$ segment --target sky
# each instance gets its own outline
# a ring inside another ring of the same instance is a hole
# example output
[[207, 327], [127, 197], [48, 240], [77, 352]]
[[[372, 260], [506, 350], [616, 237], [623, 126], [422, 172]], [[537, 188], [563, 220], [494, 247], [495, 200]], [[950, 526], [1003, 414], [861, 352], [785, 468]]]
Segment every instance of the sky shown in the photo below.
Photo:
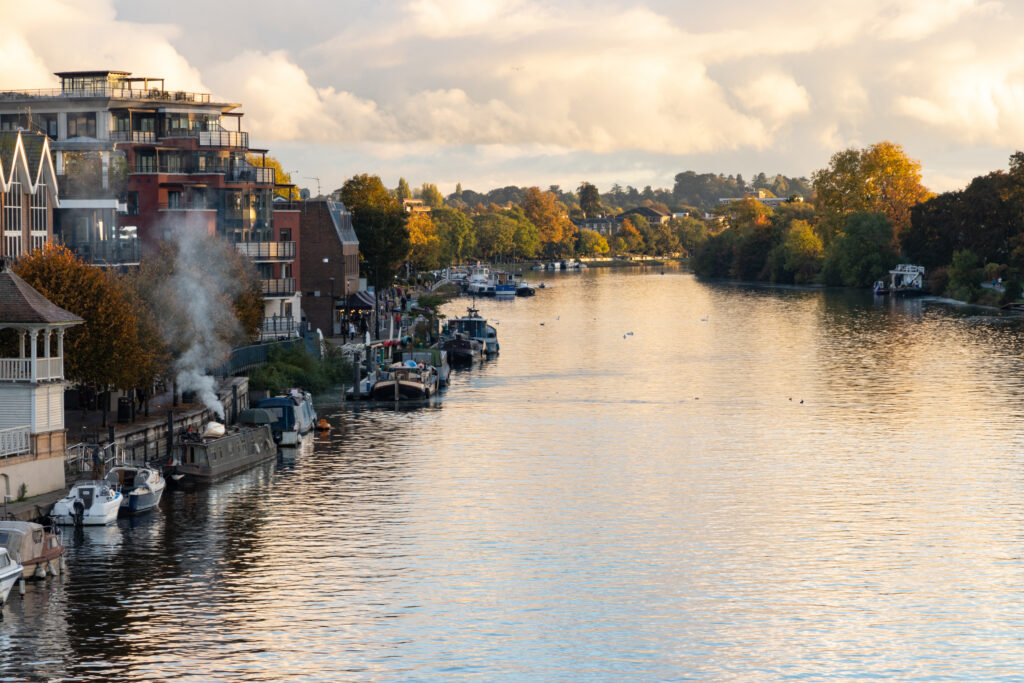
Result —
[[145, 0], [0, 0], [0, 90], [56, 87], [55, 71], [113, 69], [164, 78], [167, 89], [211, 92], [217, 100], [240, 103], [253, 147], [267, 148], [298, 185], [329, 192], [357, 173], [376, 174], [391, 188], [403, 177], [414, 187], [430, 181], [448, 194], [457, 184], [482, 192], [507, 185], [574, 188], [586, 180], [604, 191], [614, 184], [671, 188], [680, 171], [809, 176], [839, 150], [890, 140], [921, 162], [924, 184], [938, 192], [960, 188], [976, 176], [1007, 167], [1009, 155], [1024, 145], [1024, 4], [982, 0], [795, 0], [767, 3], [744, 0], [651, 0], [647, 2], [551, 0], [317, 0], [222, 2], [178, 0], [171, 5]]

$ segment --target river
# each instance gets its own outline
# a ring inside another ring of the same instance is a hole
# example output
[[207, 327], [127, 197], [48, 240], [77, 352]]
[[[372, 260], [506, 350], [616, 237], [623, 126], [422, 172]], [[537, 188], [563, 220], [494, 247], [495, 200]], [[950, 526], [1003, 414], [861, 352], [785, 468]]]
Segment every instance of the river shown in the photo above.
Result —
[[[1015, 678], [1024, 670], [1024, 403], [1024, 325], [923, 300], [878, 301], [867, 293], [709, 284], [677, 270], [591, 271], [552, 277], [533, 299], [478, 302], [482, 313], [497, 322], [502, 355], [477, 369], [458, 372], [443, 399], [431, 408], [327, 411], [334, 430], [311, 451], [198, 490], [170, 492], [154, 514], [69, 535], [68, 575], [13, 595], [0, 626], [0, 680], [521, 681], [976, 679]], [[457, 299], [446, 310], [461, 314], [468, 302]]]

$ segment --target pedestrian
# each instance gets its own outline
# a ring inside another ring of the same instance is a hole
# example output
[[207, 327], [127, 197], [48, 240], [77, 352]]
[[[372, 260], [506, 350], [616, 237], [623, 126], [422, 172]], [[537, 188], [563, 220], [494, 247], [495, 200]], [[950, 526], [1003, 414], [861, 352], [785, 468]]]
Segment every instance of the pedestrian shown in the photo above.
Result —
[[349, 336], [353, 342], [357, 334], [355, 324], [349, 321], [348, 328]]
[[92, 470], [93, 468], [92, 476], [94, 480], [101, 480], [103, 477], [103, 461], [101, 455], [99, 444], [93, 444], [92, 459]]

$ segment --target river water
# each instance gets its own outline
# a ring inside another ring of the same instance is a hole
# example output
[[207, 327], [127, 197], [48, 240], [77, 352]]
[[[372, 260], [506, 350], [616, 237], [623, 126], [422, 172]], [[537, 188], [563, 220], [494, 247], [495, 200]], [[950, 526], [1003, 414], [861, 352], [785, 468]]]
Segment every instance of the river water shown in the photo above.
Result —
[[[1024, 352], [1021, 324], [921, 300], [888, 302], [860, 294], [703, 283], [680, 271], [594, 271], [545, 278], [550, 286], [531, 299], [479, 302], [482, 313], [498, 322], [500, 359], [458, 374], [440, 404], [413, 410], [326, 411], [334, 430], [312, 450], [199, 490], [171, 492], [157, 513], [69, 537], [68, 575], [12, 596], [0, 628], [0, 680], [527, 681], [974, 679], [1019, 678], [1024, 670]], [[456, 300], [447, 311], [461, 314], [468, 301]]]

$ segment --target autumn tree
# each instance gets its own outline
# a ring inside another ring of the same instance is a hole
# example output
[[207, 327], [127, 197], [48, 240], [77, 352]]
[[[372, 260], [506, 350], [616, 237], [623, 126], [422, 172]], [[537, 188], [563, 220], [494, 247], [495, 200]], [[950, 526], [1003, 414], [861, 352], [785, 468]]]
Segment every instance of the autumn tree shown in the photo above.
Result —
[[852, 148], [835, 153], [832, 157], [828, 168], [817, 171], [812, 175], [816, 206], [820, 219], [819, 227], [826, 244], [830, 243], [849, 214], [859, 212], [880, 213], [890, 221], [898, 234], [910, 226], [911, 208], [932, 196], [921, 183], [920, 162], [908, 157], [900, 145], [884, 141], [861, 150]]
[[540, 234], [542, 249], [547, 256], [557, 256], [565, 249], [565, 239], [575, 234], [575, 227], [569, 220], [565, 206], [558, 201], [555, 194], [549, 191], [542, 191], [536, 187], [532, 187], [525, 191], [524, 198], [521, 205], [527, 218], [536, 226]]
[[54, 304], [83, 318], [86, 323], [70, 328], [66, 333], [64, 347], [66, 376], [73, 381], [93, 383], [101, 387], [114, 386], [121, 389], [130, 389], [154, 378], [141, 376], [151, 365], [158, 350], [140, 343], [140, 322], [137, 312], [119, 279], [103, 270], [87, 265], [64, 246], [47, 244], [43, 249], [35, 251], [16, 265], [14, 272]]
[[875, 281], [885, 276], [890, 268], [896, 264], [898, 257], [893, 245], [893, 224], [881, 213], [859, 212], [847, 215], [837, 237], [827, 246], [822, 271], [826, 284], [853, 287], [869, 287]]
[[588, 229], [580, 229], [578, 235], [578, 253], [583, 256], [603, 255], [608, 253], [610, 249], [609, 245], [605, 237], [596, 231]]
[[414, 267], [421, 270], [432, 270], [437, 268], [440, 262], [442, 247], [438, 231], [428, 212], [416, 212], [408, 216], [406, 224], [409, 236], [410, 250], [409, 259]]
[[494, 260], [512, 251], [515, 243], [516, 221], [499, 212], [491, 212], [474, 217], [473, 221], [476, 233], [477, 253], [481, 258]]
[[[246, 154], [246, 161], [252, 166], [260, 168], [274, 168], [275, 184], [275, 195], [291, 201], [298, 199], [298, 192], [292, 183], [291, 175], [283, 170], [281, 164], [276, 158], [269, 156], [263, 156], [252, 154]], [[279, 187], [285, 185], [289, 187]]]

